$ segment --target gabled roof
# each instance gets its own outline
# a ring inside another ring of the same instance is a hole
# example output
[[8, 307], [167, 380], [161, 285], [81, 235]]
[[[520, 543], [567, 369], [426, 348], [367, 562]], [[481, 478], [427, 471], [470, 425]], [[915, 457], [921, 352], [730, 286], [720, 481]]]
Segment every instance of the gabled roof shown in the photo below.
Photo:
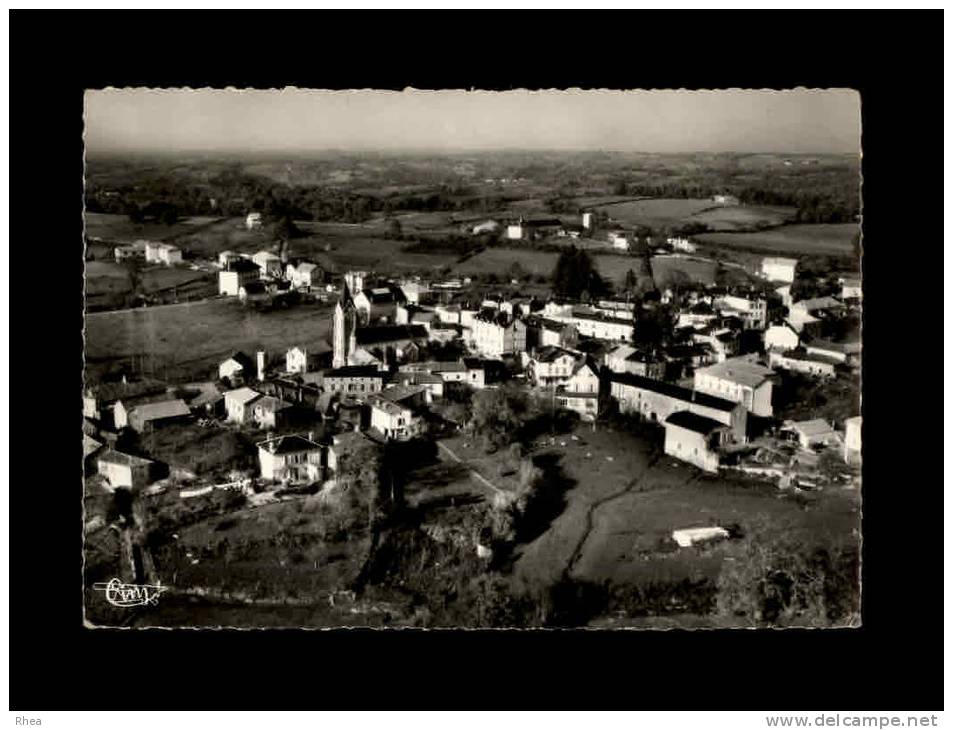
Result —
[[243, 387], [226, 392], [224, 396], [227, 400], [244, 405], [262, 396], [258, 392], [247, 387]]
[[426, 391], [423, 386], [407, 386], [395, 385], [388, 388], [381, 392], [380, 396], [395, 403], [400, 403], [406, 400], [414, 397]]
[[680, 427], [700, 434], [707, 435], [717, 430], [728, 428], [725, 424], [689, 411], [678, 411], [670, 415], [665, 421], [665, 423]]
[[112, 449], [108, 449], [99, 457], [99, 461], [126, 466], [147, 466], [153, 463], [151, 460], [117, 451]]
[[761, 365], [742, 358], [731, 358], [722, 362], [700, 368], [695, 372], [713, 376], [725, 381], [739, 384], [753, 388], [759, 386], [774, 373], [771, 369]]
[[83, 447], [84, 459], [102, 448], [104, 444], [94, 439], [85, 433], [83, 436]]
[[241, 366], [243, 370], [253, 371], [257, 367], [251, 357], [240, 351], [237, 351], [220, 364], [224, 364], [230, 361], [234, 361]]
[[815, 436], [824, 434], [834, 431], [833, 427], [826, 421], [822, 419], [812, 419], [810, 420], [797, 422], [793, 421], [785, 423], [783, 427], [807, 436]]
[[725, 412], [730, 412], [741, 406], [737, 403], [704, 393], [669, 383], [629, 373], [611, 373], [609, 377], [611, 382], [627, 385], [681, 400], [685, 402], [691, 402]]
[[834, 298], [829, 296], [825, 296], [798, 301], [793, 303], [793, 307], [795, 307], [809, 312], [818, 310], [838, 308], [844, 308], [843, 303]]
[[256, 444], [259, 448], [268, 451], [273, 454], [282, 454], [316, 450], [322, 448], [319, 444], [303, 436], [295, 434], [295, 435], [280, 436], [260, 442]]
[[563, 357], [568, 357], [575, 360], [577, 356], [571, 352], [559, 346], [550, 345], [539, 349], [533, 357], [534, 360], [538, 362], [551, 363]]
[[138, 405], [130, 411], [143, 421], [161, 420], [167, 418], [176, 418], [190, 415], [191, 411], [184, 401], [180, 399], [175, 399]]

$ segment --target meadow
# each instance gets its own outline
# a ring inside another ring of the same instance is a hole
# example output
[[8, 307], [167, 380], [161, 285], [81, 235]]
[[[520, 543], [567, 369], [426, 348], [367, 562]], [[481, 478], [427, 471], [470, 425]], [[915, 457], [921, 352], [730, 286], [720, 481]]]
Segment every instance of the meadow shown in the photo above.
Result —
[[133, 366], [135, 371], [170, 380], [206, 379], [217, 375], [216, 365], [238, 349], [250, 354], [262, 348], [272, 357], [283, 357], [287, 349], [297, 344], [312, 345], [329, 338], [332, 309], [318, 305], [300, 305], [286, 310], [260, 311], [245, 307], [233, 298], [164, 306], [86, 314], [85, 350], [87, 378], [97, 379], [121, 366]]
[[711, 284], [715, 283], [717, 272], [717, 264], [713, 261], [708, 261], [693, 257], [681, 256], [658, 255], [652, 257], [652, 267], [654, 279], [657, 286], [662, 287], [682, 279], [705, 284]]
[[853, 240], [859, 229], [859, 225], [849, 223], [845, 224], [803, 224], [787, 225], [768, 230], [748, 233], [732, 233], [726, 232], [706, 233], [694, 236], [699, 242], [713, 246], [763, 252], [767, 254], [790, 255], [805, 254], [850, 255], [853, 251]]

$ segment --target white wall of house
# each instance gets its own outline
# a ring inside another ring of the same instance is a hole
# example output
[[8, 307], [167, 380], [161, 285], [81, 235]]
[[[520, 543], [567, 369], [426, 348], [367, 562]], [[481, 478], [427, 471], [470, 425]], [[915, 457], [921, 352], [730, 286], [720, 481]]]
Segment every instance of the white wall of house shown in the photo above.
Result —
[[664, 452], [678, 459], [694, 465], [708, 472], [717, 472], [720, 460], [717, 452], [711, 451], [708, 447], [708, 440], [705, 435], [673, 424], [665, 423], [665, 429]]
[[765, 330], [764, 341], [765, 348], [769, 350], [786, 351], [796, 349], [800, 341], [798, 333], [794, 331], [791, 327], [784, 325], [774, 325]]

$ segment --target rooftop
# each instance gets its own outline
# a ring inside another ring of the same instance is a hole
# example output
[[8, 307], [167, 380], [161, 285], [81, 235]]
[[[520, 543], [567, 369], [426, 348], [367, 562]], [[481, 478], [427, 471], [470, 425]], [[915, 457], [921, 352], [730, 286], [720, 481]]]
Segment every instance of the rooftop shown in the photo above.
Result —
[[186, 416], [190, 415], [191, 411], [184, 401], [180, 399], [163, 401], [151, 403], [147, 403], [136, 406], [132, 411], [141, 419], [145, 421], [156, 420]]
[[259, 407], [276, 412], [282, 410], [292, 407], [292, 404], [270, 395], [264, 395], [254, 403], [257, 409]]
[[686, 429], [700, 434], [707, 435], [718, 429], [726, 428], [725, 424], [689, 411], [679, 411], [671, 414], [666, 420], [665, 423]]
[[228, 391], [223, 396], [228, 400], [244, 405], [252, 401], [261, 396], [258, 392], [247, 387], [243, 387], [234, 390]]
[[663, 395], [686, 402], [691, 402], [707, 407], [726, 412], [730, 412], [739, 407], [737, 403], [704, 393], [662, 381], [629, 373], [611, 373], [610, 378], [611, 382], [627, 385]]
[[793, 430], [801, 434], [808, 436], [815, 436], [825, 434], [833, 431], [833, 427], [826, 421], [822, 419], [814, 419], [810, 420], [797, 422], [791, 421], [784, 424], [784, 428]]
[[562, 347], [550, 345], [539, 349], [533, 358], [538, 362], [551, 363], [562, 357], [568, 357], [575, 360], [577, 356]]
[[147, 466], [153, 463], [151, 460], [117, 451], [112, 449], [108, 449], [99, 457], [99, 461], [104, 461], [108, 463], [134, 467], [139, 466]]
[[303, 436], [297, 434], [293, 435], [280, 436], [260, 442], [256, 445], [261, 449], [266, 450], [273, 454], [282, 454], [306, 451], [311, 451], [321, 448], [319, 444]]
[[370, 345], [378, 343], [393, 342], [403, 340], [427, 339], [428, 335], [426, 329], [420, 325], [377, 325], [379, 326], [359, 327], [355, 334], [358, 345]]
[[742, 358], [730, 358], [722, 362], [700, 368], [695, 372], [713, 376], [720, 379], [754, 388], [758, 386], [770, 377], [774, 372], [769, 368]]
[[325, 371], [324, 378], [383, 378], [381, 371], [376, 366], [370, 365], [358, 365], [356, 366], [346, 366]]
[[380, 396], [395, 403], [399, 403], [416, 396], [427, 390], [422, 386], [404, 386], [396, 385], [387, 388], [381, 392]]

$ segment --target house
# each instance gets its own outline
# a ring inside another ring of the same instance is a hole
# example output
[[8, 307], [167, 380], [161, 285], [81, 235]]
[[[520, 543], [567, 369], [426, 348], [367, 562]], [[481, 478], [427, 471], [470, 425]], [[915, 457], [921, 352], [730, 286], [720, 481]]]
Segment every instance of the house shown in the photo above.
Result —
[[118, 430], [129, 427], [131, 427], [130, 418], [130, 414], [136, 407], [151, 403], [156, 403], [174, 400], [177, 399], [167, 391], [162, 393], [125, 397], [117, 400], [113, 408], [113, 425]]
[[429, 392], [424, 386], [405, 387], [397, 386], [388, 389], [379, 394], [369, 396], [367, 402], [370, 407], [370, 426], [386, 439], [404, 440], [415, 437], [423, 432], [425, 423], [423, 419], [416, 411], [429, 397]]
[[718, 363], [697, 369], [694, 374], [694, 390], [743, 404], [752, 414], [762, 417], [772, 417], [772, 369], [743, 358], [731, 358]]
[[280, 257], [275, 253], [265, 250], [261, 250], [252, 255], [251, 260], [258, 268], [262, 277], [279, 277], [282, 275], [283, 267]]
[[793, 299], [790, 292], [791, 288], [791, 284], [788, 284], [775, 288], [774, 291], [778, 296], [783, 307], [790, 309], [793, 303]]
[[263, 224], [263, 218], [261, 213], [255, 212], [247, 214], [245, 222], [246, 229], [251, 230], [261, 228]]
[[534, 315], [524, 320], [527, 330], [527, 338], [526, 345], [529, 350], [550, 346], [573, 348], [578, 341], [578, 332], [573, 324], [544, 317]]
[[719, 327], [713, 324], [700, 331], [692, 333], [690, 340], [695, 344], [706, 345], [713, 351], [716, 362], [721, 362], [737, 355], [740, 351], [740, 333], [725, 327]]
[[524, 220], [521, 216], [517, 223], [509, 224], [506, 229], [505, 237], [510, 240], [529, 240], [550, 235], [556, 235], [562, 226], [562, 222], [557, 219], [548, 219]]
[[168, 243], [160, 245], [157, 254], [157, 262], [169, 266], [182, 263], [183, 259], [182, 250], [177, 246]]
[[706, 472], [717, 472], [720, 464], [720, 447], [730, 440], [730, 427], [719, 421], [688, 411], [677, 411], [665, 419], [664, 453], [696, 466]]
[[314, 441], [311, 433], [307, 437], [295, 434], [276, 437], [257, 443], [261, 477], [265, 480], [290, 483], [313, 482], [318, 481], [324, 476], [323, 457], [324, 448]]
[[429, 327], [428, 338], [428, 342], [436, 342], [445, 344], [453, 341], [461, 337], [463, 331], [460, 325], [440, 323], [439, 320]]
[[241, 289], [251, 283], [259, 280], [262, 272], [255, 263], [245, 258], [237, 258], [226, 263], [226, 268], [218, 273], [219, 283], [219, 295], [238, 296]]
[[244, 425], [252, 421], [252, 405], [262, 394], [245, 386], [237, 389], [225, 392], [224, 397], [226, 420], [240, 425]]
[[684, 327], [703, 328], [708, 326], [718, 318], [718, 316], [710, 302], [701, 300], [695, 303], [679, 312], [676, 327], [680, 328]]
[[799, 422], [786, 421], [781, 430], [794, 434], [798, 443], [802, 449], [808, 449], [817, 445], [828, 445], [840, 442], [836, 432], [828, 422], [822, 419], [813, 419]]
[[122, 245], [114, 247], [114, 257], [117, 263], [136, 258], [144, 259], [146, 255], [146, 247], [148, 242], [144, 240], [140, 240], [130, 244]]
[[663, 378], [666, 368], [665, 362], [635, 348], [628, 345], [618, 345], [604, 355], [603, 364], [611, 371], [621, 373], [629, 373], [657, 379]]
[[548, 314], [552, 319], [572, 324], [580, 336], [615, 341], [628, 342], [632, 340], [634, 327], [632, 318], [614, 316], [599, 312], [591, 308], [573, 307], [570, 315], [560, 314]]
[[258, 389], [264, 395], [269, 395], [308, 410], [323, 412], [321, 404], [322, 390], [314, 385], [287, 378], [274, 378], [259, 384]]
[[704, 416], [730, 427], [734, 439], [741, 442], [746, 439], [747, 411], [742, 404], [732, 401], [665, 382], [626, 373], [613, 373], [609, 375], [610, 395], [618, 402], [620, 413], [637, 413], [647, 420], [662, 423], [674, 412], [685, 410]]
[[430, 292], [430, 288], [425, 284], [413, 281], [400, 283], [400, 288], [405, 301], [412, 304], [419, 304], [428, 299]]
[[445, 384], [450, 383], [465, 384], [477, 389], [482, 389], [485, 385], [485, 368], [479, 360], [468, 358], [461, 361], [428, 361], [409, 364], [400, 367], [401, 372], [423, 372], [440, 376]]
[[843, 300], [852, 300], [861, 301], [863, 296], [861, 279], [857, 278], [843, 278], [840, 280], [841, 286], [841, 291], [840, 298]]
[[843, 452], [843, 457], [846, 463], [850, 465], [861, 465], [862, 461], [862, 416], [856, 416], [845, 420], [845, 432]]
[[791, 308], [791, 315], [794, 316], [798, 313], [805, 313], [813, 315], [824, 312], [837, 312], [845, 309], [845, 305], [841, 302], [834, 298], [829, 296], [820, 297], [807, 299], [794, 302]]
[[323, 387], [327, 392], [348, 394], [358, 396], [380, 392], [383, 388], [385, 373], [378, 367], [372, 366], [346, 366], [325, 371], [323, 377]]
[[792, 350], [798, 347], [800, 340], [799, 333], [790, 325], [786, 323], [778, 325], [773, 325], [767, 328], [764, 335], [764, 345], [766, 350], [784, 352]]
[[573, 374], [558, 387], [554, 394], [555, 403], [560, 407], [578, 413], [583, 420], [594, 421], [598, 413], [600, 389], [600, 380], [596, 366], [584, 357], [575, 367]]
[[677, 237], [670, 237], [665, 240], [673, 250], [680, 251], [687, 253], [695, 253], [697, 250], [697, 245], [685, 238]]
[[291, 283], [294, 288], [303, 289], [310, 291], [312, 288], [320, 286], [323, 282], [324, 276], [324, 272], [317, 264], [306, 262], [301, 262], [296, 265], [288, 264], [285, 273], [286, 277]]
[[733, 315], [742, 320], [744, 329], [749, 330], [764, 330], [767, 320], [767, 304], [765, 299], [757, 296], [749, 297], [734, 295], [727, 295], [717, 300], [716, 305], [721, 309], [722, 315]]
[[121, 399], [161, 394], [167, 391], [168, 387], [165, 383], [153, 379], [129, 380], [124, 376], [120, 382], [107, 382], [90, 385], [84, 389], [83, 404], [83, 416], [100, 422], [112, 420], [114, 406]]
[[470, 333], [471, 341], [475, 350], [482, 355], [497, 358], [506, 353], [517, 353], [526, 350], [526, 326], [522, 321], [504, 313], [491, 314], [484, 313], [474, 317]]
[[220, 364], [218, 370], [218, 375], [219, 379], [228, 383], [231, 387], [235, 388], [254, 380], [257, 374], [255, 362], [248, 356], [241, 352], [236, 352]]
[[303, 374], [316, 372], [331, 365], [332, 349], [324, 342], [318, 342], [309, 346], [294, 346], [285, 352], [285, 372]]
[[428, 332], [428, 339], [433, 325], [439, 321], [435, 312], [427, 310], [417, 310], [410, 315], [408, 324], [421, 326]]
[[567, 383], [575, 371], [579, 362], [584, 359], [577, 354], [556, 346], [548, 346], [538, 350], [532, 355], [528, 356], [528, 361], [525, 368], [530, 382], [539, 387], [555, 387]]
[[795, 331], [804, 336], [814, 336], [820, 333], [822, 328], [823, 321], [804, 309], [793, 304], [789, 309], [789, 313], [787, 322]]
[[111, 449], [106, 449], [99, 457], [97, 461], [97, 472], [105, 478], [107, 486], [110, 491], [120, 488], [132, 490], [139, 489], [152, 483], [159, 475], [159, 466], [156, 462], [140, 457], [127, 454]]
[[219, 253], [217, 259], [218, 266], [223, 270], [227, 269], [230, 265], [242, 258], [240, 255], [230, 250], [226, 250]]
[[290, 423], [293, 415], [292, 404], [272, 395], [261, 395], [251, 403], [251, 419], [259, 428], [270, 429], [285, 427]]
[[609, 233], [607, 237], [609, 242], [614, 249], [627, 250], [631, 247], [627, 235], [621, 231], [614, 231]]
[[159, 251], [163, 243], [159, 241], [145, 241], [144, 255], [146, 263], [159, 263]]
[[396, 318], [397, 307], [400, 302], [396, 292], [388, 287], [379, 287], [360, 291], [353, 298], [353, 304], [363, 323], [375, 323], [383, 319], [392, 321]]
[[821, 377], [836, 377], [837, 367], [841, 361], [818, 354], [809, 354], [801, 348], [785, 352], [773, 351], [769, 353], [769, 364], [772, 368]]
[[84, 475], [88, 476], [98, 470], [98, 457], [104, 447], [103, 443], [84, 433], [83, 440]]
[[392, 386], [412, 387], [419, 386], [426, 388], [429, 393], [430, 399], [444, 397], [444, 390], [445, 382], [439, 374], [417, 371], [400, 371], [394, 375], [390, 382]]
[[433, 308], [440, 322], [447, 324], [454, 324], [458, 325], [462, 324], [461, 319], [461, 309], [460, 305], [454, 304], [438, 304]]
[[798, 263], [796, 259], [777, 257], [766, 257], [762, 260], [761, 273], [766, 280], [781, 282], [789, 284], [794, 282], [796, 269]]

